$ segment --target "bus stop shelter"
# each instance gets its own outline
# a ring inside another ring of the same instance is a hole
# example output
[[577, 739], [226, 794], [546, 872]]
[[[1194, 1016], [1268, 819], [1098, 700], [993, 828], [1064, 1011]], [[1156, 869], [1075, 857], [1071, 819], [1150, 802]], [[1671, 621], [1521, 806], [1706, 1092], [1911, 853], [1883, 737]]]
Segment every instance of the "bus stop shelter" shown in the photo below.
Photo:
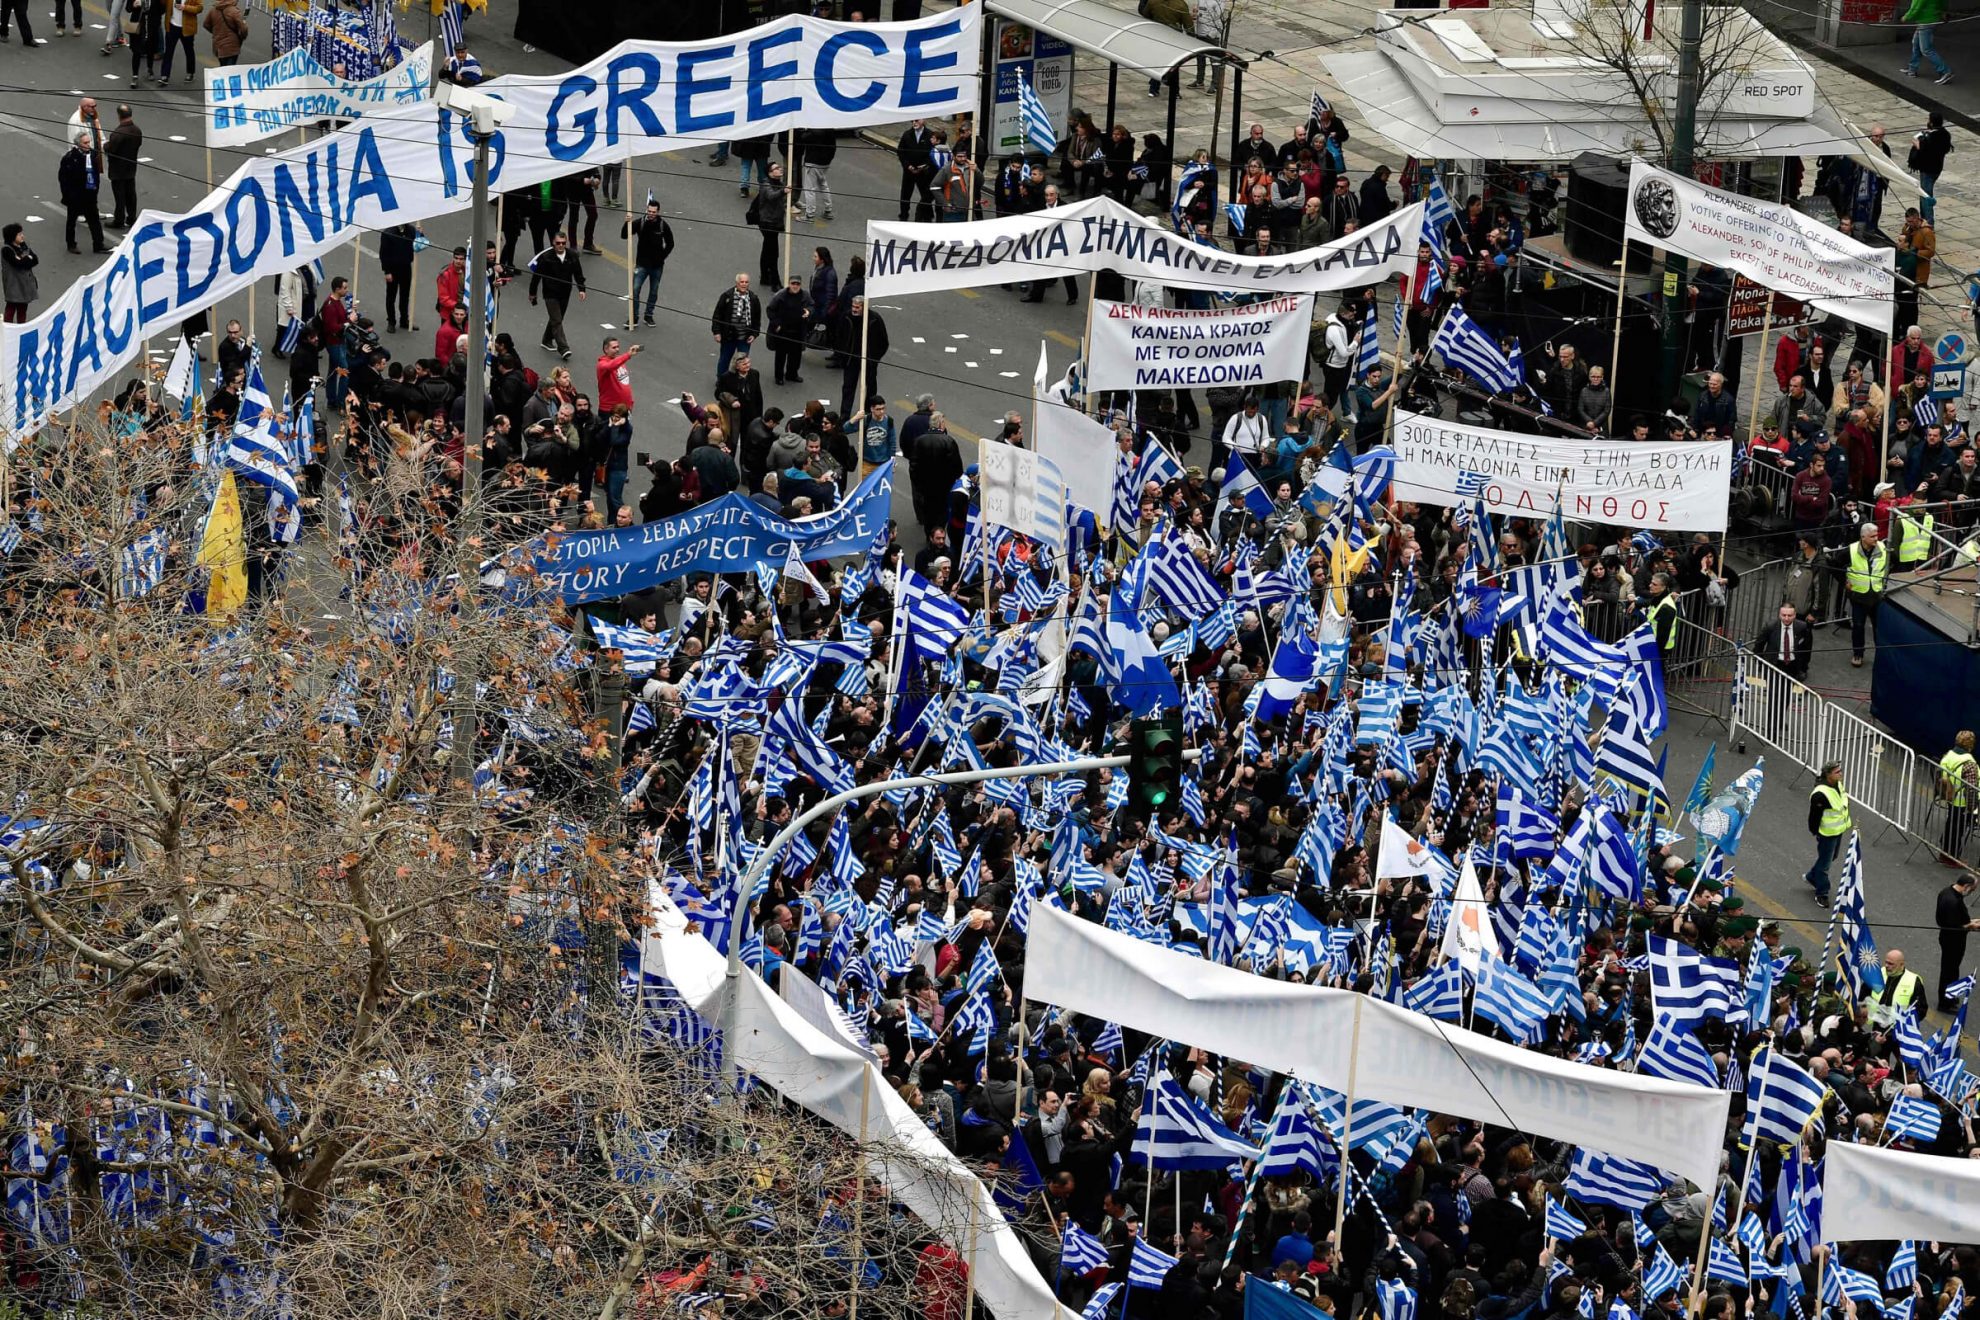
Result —
[[[1116, 120], [1119, 76], [1125, 68], [1131, 75], [1168, 83], [1165, 142], [1173, 168], [1176, 162], [1175, 133], [1180, 77], [1170, 77], [1185, 63], [1203, 57], [1234, 69], [1231, 145], [1233, 159], [1241, 133], [1245, 62], [1217, 45], [1153, 20], [1134, 16], [1101, 0], [984, 0], [989, 14], [1071, 48], [1102, 58], [1108, 66], [1106, 114], [1100, 125], [1104, 133]], [[983, 93], [978, 119], [979, 167], [994, 147], [995, 106], [1015, 99], [1016, 70], [1023, 66], [1023, 57], [1014, 55], [1021, 43], [1004, 44], [1005, 21], [984, 24]], [[1160, 180], [1160, 196], [1167, 198], [1171, 182]], [[1062, 122], [1055, 126], [1063, 133], [1067, 126]], [[1219, 154], [1212, 143], [1213, 159]]]

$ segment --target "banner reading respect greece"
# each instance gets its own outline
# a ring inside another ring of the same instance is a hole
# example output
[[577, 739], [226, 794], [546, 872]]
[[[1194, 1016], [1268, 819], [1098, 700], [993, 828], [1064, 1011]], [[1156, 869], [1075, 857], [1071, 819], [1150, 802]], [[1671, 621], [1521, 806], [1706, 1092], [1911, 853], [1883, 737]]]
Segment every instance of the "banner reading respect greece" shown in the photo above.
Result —
[[[32, 323], [0, 327], [0, 426], [25, 431], [105, 382], [153, 336], [255, 281], [304, 264], [364, 233], [468, 207], [474, 149], [462, 117], [427, 102], [379, 112], [287, 152], [249, 161], [188, 214], [145, 211], [110, 256], [50, 303]], [[970, 5], [907, 23], [847, 24], [791, 16], [730, 37], [687, 43], [628, 42], [558, 79], [497, 77], [477, 89], [516, 106], [516, 116], [491, 139], [489, 180], [496, 191], [552, 180], [576, 167], [704, 143], [780, 133], [794, 126], [848, 128], [971, 111], [978, 100], [980, 6]], [[0, 428], [9, 447], [19, 437]]]
[[1280, 256], [1262, 257], [1233, 254], [1183, 238], [1165, 222], [1144, 217], [1104, 196], [1028, 214], [964, 223], [867, 222], [867, 288], [872, 296], [917, 293], [1041, 279], [1111, 268], [1128, 278], [1193, 289], [1278, 295], [1338, 291], [1414, 273], [1421, 226], [1421, 202], [1326, 244]]
[[1725, 531], [1732, 470], [1732, 441], [1706, 441], [1678, 443], [1588, 440], [1509, 433], [1397, 410], [1395, 419], [1393, 491], [1398, 499], [1443, 506], [1468, 506], [1481, 497], [1490, 512], [1544, 516], [1552, 512], [1558, 497], [1564, 517], [1658, 530]]
[[347, 121], [359, 119], [388, 107], [410, 105], [427, 100], [434, 45], [429, 41], [410, 53], [397, 67], [364, 81], [350, 81], [325, 68], [305, 47], [295, 47], [273, 61], [253, 66], [209, 67], [204, 72], [204, 105], [207, 147], [232, 147], [248, 145], [324, 119]]
[[1302, 378], [1311, 327], [1313, 297], [1285, 296], [1251, 304], [1198, 310], [1096, 300], [1093, 311], [1089, 375], [1092, 388], [1144, 390], [1256, 385]]
[[887, 522], [892, 486], [892, 461], [876, 469], [834, 510], [795, 522], [770, 513], [753, 500], [734, 492], [678, 515], [638, 525], [555, 537], [538, 554], [534, 565], [540, 585], [572, 603], [622, 596], [692, 573], [744, 572], [764, 563], [782, 565], [792, 544], [803, 559], [814, 560], [865, 552]]
[[1872, 248], [1788, 207], [1716, 190], [1638, 159], [1632, 163], [1626, 218], [1627, 237], [1741, 274], [1757, 283], [1886, 334], [1891, 333], [1895, 250]]

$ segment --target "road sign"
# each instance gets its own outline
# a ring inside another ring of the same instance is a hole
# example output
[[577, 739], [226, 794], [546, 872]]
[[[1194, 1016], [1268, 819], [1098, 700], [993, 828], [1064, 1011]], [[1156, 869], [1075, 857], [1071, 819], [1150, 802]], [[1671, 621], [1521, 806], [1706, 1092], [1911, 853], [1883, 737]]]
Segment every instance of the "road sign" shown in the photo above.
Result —
[[1948, 331], [1940, 336], [1934, 346], [1934, 361], [1945, 362], [1961, 362], [1967, 357], [1968, 347], [1965, 335], [1958, 331]]
[[1966, 364], [1954, 362], [1946, 364], [1935, 365], [1930, 384], [1930, 393], [1933, 398], [1941, 400], [1959, 398], [1965, 393]]
[[[1766, 288], [1736, 273], [1728, 304], [1727, 335], [1736, 337], [1760, 333], [1766, 322]], [[1810, 323], [1813, 314], [1806, 304], [1776, 292], [1773, 296], [1772, 330], [1779, 331]]]

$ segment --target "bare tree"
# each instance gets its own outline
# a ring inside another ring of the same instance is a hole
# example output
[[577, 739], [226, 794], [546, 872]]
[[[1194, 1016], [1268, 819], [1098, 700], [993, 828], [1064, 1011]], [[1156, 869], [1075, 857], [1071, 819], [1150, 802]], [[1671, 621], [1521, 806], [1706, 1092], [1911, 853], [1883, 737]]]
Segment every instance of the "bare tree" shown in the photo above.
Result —
[[[1580, 16], [1574, 42], [1579, 53], [1607, 69], [1611, 76], [1576, 86], [1583, 103], [1644, 121], [1648, 136], [1635, 146], [1646, 156], [1667, 163], [1672, 155], [1677, 83], [1679, 25], [1674, 10], [1658, 14], [1655, 24], [1647, 23], [1643, 3], [1618, 4], [1597, 0]], [[1719, 143], [1716, 125], [1735, 111], [1746, 83], [1781, 46], [1749, 12], [1733, 4], [1704, 5], [1695, 136], [1700, 157], [1738, 146], [1742, 139]]]
[[[613, 752], [562, 608], [515, 589], [497, 597], [455, 569], [490, 547], [457, 544], [458, 514], [431, 455], [402, 434], [375, 481], [359, 483], [348, 529], [333, 500], [245, 607], [225, 615], [186, 612], [218, 586], [205, 533], [215, 496], [190, 460], [192, 436], [160, 419], [111, 415], [15, 454], [13, 521], [27, 533], [0, 580], [0, 775], [12, 804], [0, 844], [0, 1102], [5, 1104], [6, 1259], [22, 1296], [115, 1314], [396, 1317], [828, 1312], [851, 1295], [857, 1257], [878, 1313], [900, 1309], [927, 1227], [888, 1212], [884, 1189], [862, 1182], [856, 1144], [761, 1093], [719, 1096], [704, 1022], [662, 993], [634, 1005], [620, 974], [621, 954], [641, 933], [649, 863], [617, 837]], [[259, 542], [264, 491], [245, 481], [249, 551]]]

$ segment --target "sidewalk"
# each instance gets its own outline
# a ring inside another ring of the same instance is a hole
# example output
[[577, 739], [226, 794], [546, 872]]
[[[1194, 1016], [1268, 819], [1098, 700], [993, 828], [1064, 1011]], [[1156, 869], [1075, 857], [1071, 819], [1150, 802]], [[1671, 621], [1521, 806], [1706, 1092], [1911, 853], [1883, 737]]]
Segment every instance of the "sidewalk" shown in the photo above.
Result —
[[[1407, 152], [1364, 127], [1350, 91], [1339, 86], [1321, 62], [1325, 52], [1373, 49], [1370, 7], [1341, 0], [1242, 0], [1232, 32], [1231, 47], [1252, 60], [1244, 79], [1243, 119], [1262, 123], [1273, 142], [1283, 141], [1303, 118], [1316, 87], [1339, 109], [1352, 134], [1345, 153], [1350, 174], [1357, 179], [1380, 163], [1399, 170]], [[1833, 51], [1809, 48], [1810, 37], [1776, 28], [1820, 73], [1816, 86], [1832, 110], [1867, 132], [1873, 124], [1885, 125], [1900, 164], [1912, 133], [1922, 128], [1932, 96], [1948, 92], [1947, 104], [1980, 135], [1980, 23], [1942, 26], [1939, 46], [1960, 76], [1944, 88], [1896, 74], [1905, 50], [1898, 42]], [[1938, 184], [1937, 229], [1939, 245], [1932, 286], [1921, 295], [1920, 319], [1930, 341], [1946, 329], [1973, 330], [1961, 273], [1980, 270], [1980, 143], [1951, 114], [1956, 150]], [[1217, 103], [1209, 88], [1192, 90], [1185, 76], [1177, 107], [1176, 153], [1179, 160], [1210, 141]], [[1145, 81], [1123, 74], [1118, 85], [1115, 118], [1137, 134], [1162, 128], [1167, 96], [1147, 97]], [[1107, 107], [1107, 65], [1084, 53], [1076, 62], [1073, 103], [1099, 119]], [[1217, 127], [1219, 161], [1227, 159], [1232, 117], [1231, 89], [1227, 83], [1221, 124]], [[1892, 194], [1899, 215], [1916, 197]], [[1133, 0], [1105, 0], [1132, 15]], [[1815, 161], [1805, 160], [1806, 178], [1813, 182]]]

